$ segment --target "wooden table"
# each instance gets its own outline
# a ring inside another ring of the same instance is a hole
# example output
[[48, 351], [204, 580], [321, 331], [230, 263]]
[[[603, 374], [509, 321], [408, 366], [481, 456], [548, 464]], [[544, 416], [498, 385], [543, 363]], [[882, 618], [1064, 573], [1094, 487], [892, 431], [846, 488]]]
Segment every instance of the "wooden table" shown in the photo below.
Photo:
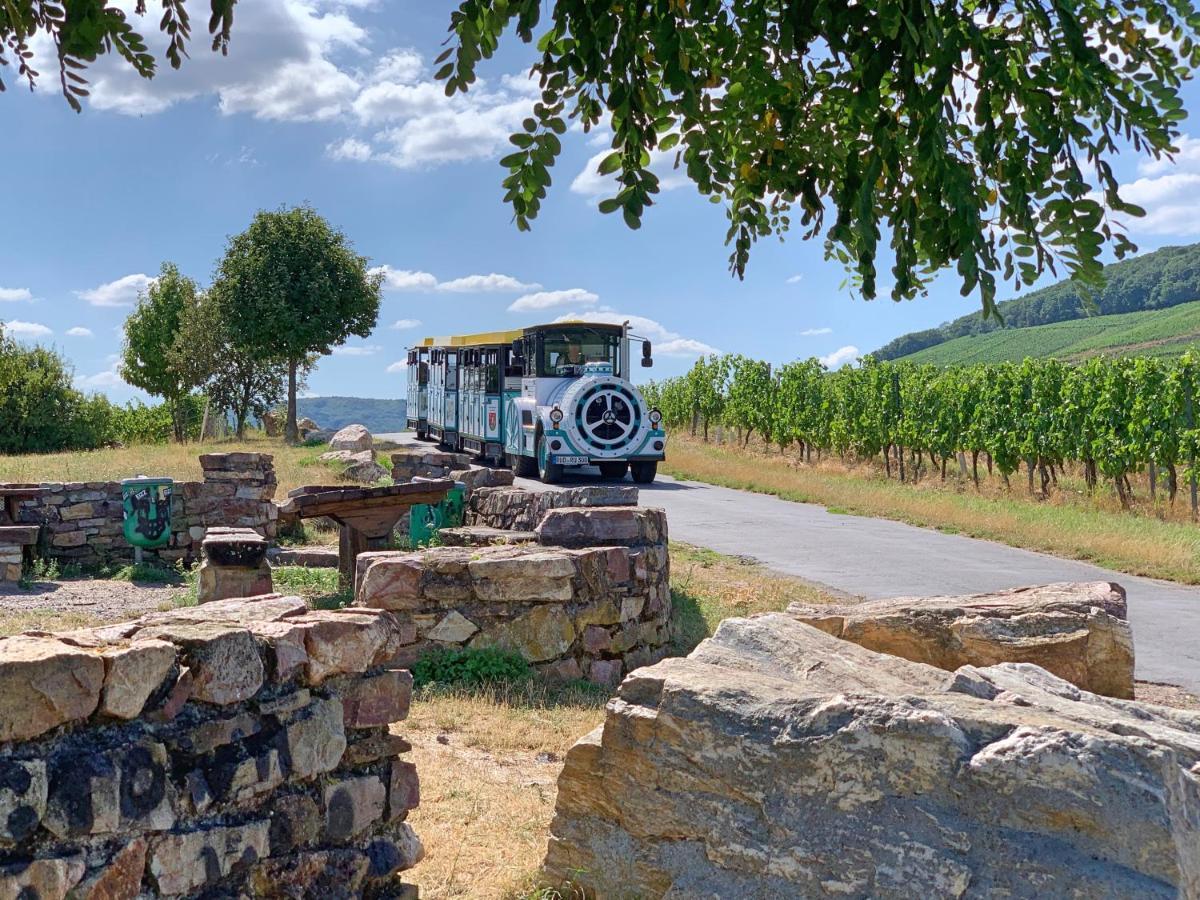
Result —
[[368, 550], [386, 549], [398, 520], [415, 504], [431, 504], [441, 502], [455, 483], [449, 479], [405, 483], [384, 487], [346, 488], [319, 486], [294, 490], [279, 511], [284, 514], [293, 514], [301, 518], [329, 517], [340, 525], [339, 553], [339, 579], [344, 588], [354, 584], [356, 556]]
[[5, 512], [9, 521], [13, 526], [19, 524], [20, 501], [37, 498], [43, 494], [45, 490], [38, 484], [6, 483], [0, 485], [0, 499], [3, 499]]

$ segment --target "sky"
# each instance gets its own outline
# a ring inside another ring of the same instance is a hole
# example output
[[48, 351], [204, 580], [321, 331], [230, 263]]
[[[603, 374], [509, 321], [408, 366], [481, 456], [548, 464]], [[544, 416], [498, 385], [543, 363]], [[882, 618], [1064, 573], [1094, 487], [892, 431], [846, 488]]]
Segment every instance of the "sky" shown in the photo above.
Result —
[[[259, 0], [238, 5], [228, 57], [210, 53], [203, 14], [196, 13], [190, 60], [147, 81], [107, 57], [90, 69], [91, 93], [79, 115], [61, 99], [53, 61], [42, 62], [42, 85], [32, 94], [5, 69], [0, 111], [4, 121], [5, 220], [0, 230], [0, 318], [10, 336], [58, 348], [73, 364], [78, 387], [122, 401], [142, 396], [117, 375], [122, 322], [166, 259], [206, 287], [229, 236], [244, 230], [257, 210], [310, 203], [385, 274], [383, 303], [377, 331], [323, 359], [307, 384], [310, 394], [401, 398], [405, 392], [404, 350], [421, 336], [523, 327], [565, 316], [624, 321], [655, 344], [655, 367], [637, 374], [660, 378], [685, 372], [700, 353], [736, 352], [777, 362], [816, 355], [832, 367], [848, 363], [899, 335], [978, 310], [978, 297], [960, 297], [953, 274], [938, 279], [928, 296], [901, 303], [856, 299], [839, 263], [824, 260], [821, 241], [763, 239], [754, 249], [744, 281], [729, 275], [723, 209], [701, 197], [668, 163], [658, 167], [664, 190], [637, 232], [595, 208], [607, 185], [594, 169], [607, 144], [603, 134], [569, 131], [548, 198], [530, 233], [518, 233], [502, 200], [500, 157], [532, 104], [533, 86], [526, 76], [534, 52], [514, 38], [480, 69], [481, 79], [466, 96], [447, 99], [432, 75], [453, 4], [436, 0]], [[1126, 199], [1146, 207], [1149, 216], [1130, 225], [1129, 234], [1142, 250], [1200, 240], [1200, 124], [1172, 163], [1147, 161], [1127, 153], [1115, 162]], [[161, 61], [163, 43], [154, 13], [139, 21]], [[1197, 109], [1200, 89], [1189, 84], [1184, 105]], [[34, 58], [46, 60], [46, 41], [36, 41]]]

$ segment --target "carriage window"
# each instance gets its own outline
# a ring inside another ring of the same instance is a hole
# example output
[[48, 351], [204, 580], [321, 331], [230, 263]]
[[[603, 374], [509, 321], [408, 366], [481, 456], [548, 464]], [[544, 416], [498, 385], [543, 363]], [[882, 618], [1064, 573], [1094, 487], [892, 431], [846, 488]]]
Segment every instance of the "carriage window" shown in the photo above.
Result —
[[547, 330], [539, 335], [539, 376], [573, 376], [581, 374], [583, 365], [590, 362], [607, 362], [612, 365], [614, 374], [620, 375], [620, 334], [584, 327], [574, 326], [556, 330]]

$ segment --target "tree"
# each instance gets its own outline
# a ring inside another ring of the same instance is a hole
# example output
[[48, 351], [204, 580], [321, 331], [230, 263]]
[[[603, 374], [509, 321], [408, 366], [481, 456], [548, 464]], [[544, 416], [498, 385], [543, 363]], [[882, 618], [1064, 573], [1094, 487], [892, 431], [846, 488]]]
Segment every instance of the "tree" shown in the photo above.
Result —
[[200, 385], [214, 408], [233, 413], [236, 436], [240, 439], [244, 437], [247, 421], [252, 417], [259, 418], [285, 398], [288, 371], [286, 363], [278, 359], [264, 358], [240, 348], [235, 344], [221, 306], [211, 294], [203, 294], [185, 315], [170, 354], [172, 365]]
[[286, 440], [297, 443], [296, 400], [298, 377], [313, 355], [325, 355], [352, 335], [368, 337], [377, 322], [382, 274], [368, 274], [366, 258], [356, 254], [345, 237], [308, 206], [259, 212], [246, 231], [231, 238], [211, 290], [228, 325], [233, 345], [260, 360], [274, 360], [286, 363], [288, 375]]
[[877, 293], [877, 257], [884, 228], [890, 234], [894, 300], [917, 295], [936, 271], [956, 264], [964, 297], [978, 288], [985, 315], [994, 310], [997, 271], [1020, 287], [1061, 264], [1087, 286], [1101, 283], [1101, 247], [1110, 242], [1118, 257], [1134, 249], [1112, 214], [1141, 215], [1143, 211], [1121, 199], [1110, 163], [1122, 140], [1157, 159], [1170, 152], [1185, 114], [1178, 90], [1200, 60], [1200, 15], [1184, 0], [1080, 0], [1076, 2], [976, 0], [875, 0], [818, 3], [811, 0], [646, 0], [636, 3], [591, 3], [573, 0], [463, 0], [450, 18], [451, 46], [438, 59], [447, 94], [467, 91], [475, 80], [477, 63], [495, 53], [509, 27], [543, 54], [532, 68], [543, 93], [501, 164], [510, 171], [503, 183], [520, 230], [537, 217], [569, 117], [588, 129], [604, 123], [613, 131], [612, 151], [599, 163], [599, 173], [616, 175], [615, 195], [599, 202], [602, 213], [620, 212], [635, 229], [659, 188], [654, 156], [669, 151], [702, 193], [727, 207], [732, 270], [741, 277], [755, 239], [787, 230], [797, 216], [806, 239], [824, 234], [827, 254], [850, 266], [866, 299]]
[[184, 319], [198, 302], [198, 290], [196, 282], [182, 275], [173, 263], [164, 262], [157, 279], [139, 296], [137, 306], [125, 322], [121, 377], [130, 384], [162, 398], [172, 411], [175, 439], [182, 444], [186, 439], [185, 406], [182, 402], [201, 382], [192, 371], [178, 366], [172, 352]]

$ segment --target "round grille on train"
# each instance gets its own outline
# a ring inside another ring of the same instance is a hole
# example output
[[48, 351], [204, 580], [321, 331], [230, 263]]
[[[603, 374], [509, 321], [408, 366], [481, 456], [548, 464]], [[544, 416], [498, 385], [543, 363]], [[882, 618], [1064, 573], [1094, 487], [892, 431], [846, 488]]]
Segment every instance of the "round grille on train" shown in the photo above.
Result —
[[573, 443], [593, 456], [617, 458], [637, 451], [644, 442], [649, 428], [646, 405], [640, 395], [632, 385], [614, 378], [601, 376], [581, 379], [570, 387], [563, 396], [562, 407], [565, 414], [563, 426], [567, 431]]

